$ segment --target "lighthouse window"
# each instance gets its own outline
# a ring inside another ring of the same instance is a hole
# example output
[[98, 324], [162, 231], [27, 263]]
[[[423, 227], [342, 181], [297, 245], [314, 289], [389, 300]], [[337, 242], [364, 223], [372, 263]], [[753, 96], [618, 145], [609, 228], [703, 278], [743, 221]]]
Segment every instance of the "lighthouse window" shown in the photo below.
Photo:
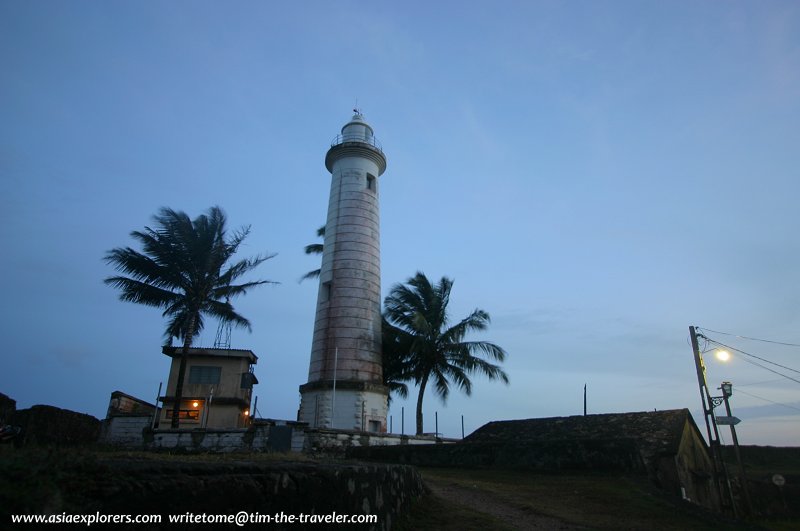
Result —
[[331, 283], [332, 282], [328, 281], [327, 282], [323, 282], [322, 287], [322, 301], [326, 301], [330, 300], [331, 294]]
[[368, 173], [367, 176], [367, 189], [375, 191], [375, 177], [372, 175]]

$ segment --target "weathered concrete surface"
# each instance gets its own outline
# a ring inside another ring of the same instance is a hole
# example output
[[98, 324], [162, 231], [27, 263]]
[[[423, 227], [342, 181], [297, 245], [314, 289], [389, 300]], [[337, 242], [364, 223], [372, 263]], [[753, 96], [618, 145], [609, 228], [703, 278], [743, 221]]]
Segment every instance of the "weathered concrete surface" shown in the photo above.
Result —
[[[412, 500], [424, 492], [422, 480], [414, 468], [405, 466], [347, 463], [284, 462], [165, 456], [134, 459], [121, 457], [61, 457], [51, 454], [33, 460], [32, 466], [19, 466], [19, 477], [0, 462], [0, 506], [12, 513], [34, 513], [59, 514], [63, 512], [93, 514], [98, 511], [107, 514], [161, 514], [162, 525], [136, 526], [136, 530], [226, 528], [234, 526], [184, 526], [169, 524], [167, 514], [235, 514], [241, 511], [264, 514], [283, 513], [287, 515], [316, 514], [377, 515], [378, 523], [374, 525], [337, 526], [342, 529], [389, 529]], [[22, 496], [3, 499], [12, 481], [18, 481], [21, 488], [33, 489]], [[247, 528], [304, 529], [301, 525], [262, 525]]]
[[[380, 448], [399, 445], [434, 445], [438, 440], [432, 436], [412, 436], [395, 434], [366, 432], [351, 430], [338, 430], [305, 428], [304, 437], [304, 444], [302, 450], [309, 455], [342, 458], [346, 457], [349, 449], [355, 447], [375, 447]], [[366, 452], [365, 457], [370, 456]]]

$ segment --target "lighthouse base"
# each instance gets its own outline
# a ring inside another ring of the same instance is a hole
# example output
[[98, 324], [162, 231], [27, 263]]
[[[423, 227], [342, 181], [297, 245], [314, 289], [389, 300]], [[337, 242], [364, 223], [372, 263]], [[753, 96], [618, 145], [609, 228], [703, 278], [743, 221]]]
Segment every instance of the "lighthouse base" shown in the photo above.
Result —
[[388, 389], [385, 385], [355, 381], [336, 381], [334, 391], [334, 381], [326, 381], [310, 382], [300, 386], [301, 400], [298, 420], [306, 423], [313, 428], [325, 428], [382, 433], [387, 433], [386, 419], [388, 412]]

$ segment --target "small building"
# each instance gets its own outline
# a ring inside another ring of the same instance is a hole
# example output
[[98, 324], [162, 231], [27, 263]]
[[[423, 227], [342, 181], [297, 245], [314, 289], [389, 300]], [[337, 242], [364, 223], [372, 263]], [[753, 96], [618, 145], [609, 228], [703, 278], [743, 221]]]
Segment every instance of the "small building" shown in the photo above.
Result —
[[116, 389], [111, 395], [107, 412], [106, 418], [128, 416], [139, 416], [152, 418], [157, 409], [155, 405], [127, 394]]
[[[253, 385], [259, 383], [252, 370], [258, 358], [252, 351], [241, 349], [211, 348], [193, 348], [188, 349], [179, 415], [180, 429], [209, 428], [231, 429], [248, 427], [250, 421], [252, 392]], [[175, 395], [183, 347], [163, 346], [162, 353], [173, 358], [165, 395], [158, 398], [163, 404], [159, 420], [159, 428], [164, 429], [171, 425]]]
[[[687, 408], [661, 411], [603, 414], [490, 422], [469, 435], [463, 442], [474, 444], [513, 444], [519, 446], [528, 445], [539, 450], [538, 454], [549, 453], [552, 463], [564, 462], [564, 455], [570, 454], [568, 461], [577, 463], [586, 468], [614, 466], [616, 460], [620, 469], [632, 469], [630, 463], [640, 460], [648, 476], [662, 489], [709, 508], [719, 509], [719, 501], [713, 477], [714, 466], [706, 442]], [[550, 443], [556, 443], [556, 449], [549, 452], [542, 452]], [[624, 448], [629, 442], [630, 450]], [[633, 455], [626, 456], [631, 450]]]
[[104, 444], [119, 446], [138, 447], [142, 445], [143, 437], [143, 430], [151, 428], [155, 423], [158, 410], [155, 405], [116, 389], [111, 394], [107, 411], [106, 418], [102, 420], [99, 441]]
[[714, 479], [714, 467], [705, 442], [688, 409], [663, 411], [623, 413], [500, 421], [489, 422], [456, 444], [446, 444], [354, 447], [347, 450], [347, 457], [430, 467], [491, 468], [553, 472], [558, 471], [645, 475], [664, 491], [710, 509], [718, 510], [720, 506]]

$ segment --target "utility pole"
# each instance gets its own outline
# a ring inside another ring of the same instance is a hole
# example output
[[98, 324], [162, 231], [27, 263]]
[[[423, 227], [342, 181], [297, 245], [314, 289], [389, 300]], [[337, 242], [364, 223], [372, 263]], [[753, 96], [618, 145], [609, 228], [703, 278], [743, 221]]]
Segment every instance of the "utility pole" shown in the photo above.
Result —
[[[721, 481], [724, 480], [734, 517], [738, 517], [734, 498], [727, 470], [721, 451], [718, 429], [714, 413], [714, 408], [721, 403], [722, 399], [711, 397], [706, 378], [706, 370], [699, 347], [697, 334], [694, 326], [690, 326], [689, 329], [694, 358], [704, 415], [712, 457], [712, 461], [714, 468], [714, 479], [717, 485], [721, 504], [725, 497], [725, 489]], [[721, 472], [723, 478], [719, 478]]]
[[730, 429], [734, 445], [735, 454], [740, 470], [740, 481], [749, 514], [753, 515], [753, 508], [752, 501], [750, 496], [748, 483], [746, 473], [741, 456], [737, 434], [735, 428], [735, 424], [739, 419], [733, 419], [728, 397], [732, 396], [732, 382], [722, 382], [720, 389], [722, 392], [727, 415], [732, 420], [730, 424]]

